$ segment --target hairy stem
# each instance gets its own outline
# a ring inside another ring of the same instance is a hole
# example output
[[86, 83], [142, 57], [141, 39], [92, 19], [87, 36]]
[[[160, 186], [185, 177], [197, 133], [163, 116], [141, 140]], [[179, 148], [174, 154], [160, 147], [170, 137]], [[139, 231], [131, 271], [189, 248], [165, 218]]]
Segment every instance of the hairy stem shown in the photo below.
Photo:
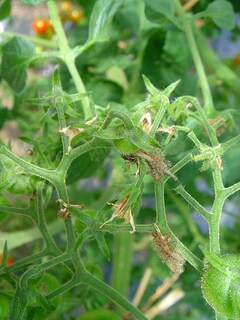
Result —
[[[66, 64], [71, 75], [75, 85], [79, 93], [86, 93], [86, 90], [82, 80], [78, 72], [74, 61], [75, 59], [74, 55], [68, 44], [68, 42], [61, 23], [60, 19], [58, 15], [55, 1], [51, 0], [49, 1], [48, 2], [48, 7], [51, 19], [53, 23], [55, 32], [56, 32], [58, 42], [60, 51], [62, 55], [62, 59]], [[89, 99], [87, 96], [82, 99], [83, 112], [86, 119], [87, 118], [91, 117], [91, 112]]]
[[114, 238], [113, 257], [112, 272], [111, 283], [112, 287], [125, 297], [127, 297], [128, 293], [129, 284], [131, 267], [132, 263], [132, 251], [133, 235], [129, 233], [117, 233]]
[[89, 276], [85, 276], [83, 281], [88, 285], [89, 285], [94, 289], [100, 293], [107, 297], [113, 302], [117, 304], [133, 315], [137, 320], [147, 320], [147, 318], [136, 308], [125, 298], [121, 295], [119, 293], [104, 282], [95, 277], [90, 274], [87, 275]]

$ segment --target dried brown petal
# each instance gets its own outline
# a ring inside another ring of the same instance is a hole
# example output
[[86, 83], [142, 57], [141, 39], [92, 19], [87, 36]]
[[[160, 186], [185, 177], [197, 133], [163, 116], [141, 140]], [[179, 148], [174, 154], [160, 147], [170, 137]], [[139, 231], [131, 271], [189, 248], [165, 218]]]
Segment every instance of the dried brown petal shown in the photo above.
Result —
[[68, 209], [66, 208], [62, 208], [64, 209], [59, 210], [58, 215], [59, 219], [66, 220], [70, 217], [70, 213]]
[[159, 149], [156, 149], [155, 152], [151, 152], [145, 151], [143, 150], [136, 153], [139, 156], [145, 159], [147, 163], [151, 173], [155, 181], [159, 181], [161, 177], [165, 174], [167, 174], [173, 178], [174, 180], [178, 179], [169, 171], [170, 163], [166, 161], [165, 160], [164, 156]]
[[128, 224], [129, 222], [132, 227], [132, 229], [131, 233], [136, 232], [134, 220], [131, 212], [131, 208], [128, 208], [126, 211], [126, 205], [128, 201], [129, 197], [129, 195], [122, 199], [120, 203], [114, 204], [114, 208], [116, 209], [110, 218], [99, 227], [101, 228], [108, 223], [116, 218], [123, 218]]
[[144, 131], [148, 133], [150, 132], [152, 125], [151, 115], [150, 112], [145, 112], [147, 113], [144, 113], [140, 120], [141, 124], [142, 123]]

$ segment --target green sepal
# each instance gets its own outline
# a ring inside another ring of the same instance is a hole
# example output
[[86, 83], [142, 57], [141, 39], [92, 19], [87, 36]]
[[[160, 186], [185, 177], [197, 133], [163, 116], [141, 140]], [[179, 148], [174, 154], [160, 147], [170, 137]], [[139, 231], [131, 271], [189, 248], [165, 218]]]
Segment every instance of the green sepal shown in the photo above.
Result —
[[207, 9], [202, 13], [206, 16], [210, 17], [218, 27], [224, 29], [228, 30], [232, 30], [235, 26], [236, 24], [236, 20], [233, 7], [231, 3], [229, 1], [223, 0], [215, 0], [208, 5]]
[[155, 96], [161, 94], [161, 91], [156, 88], [145, 75], [142, 75], [144, 83], [147, 89], [152, 96]]
[[174, 91], [178, 84], [179, 84], [180, 80], [178, 80], [175, 82], [171, 84], [165, 89], [162, 91], [161, 91], [155, 87], [145, 75], [141, 75], [143, 76], [144, 83], [146, 87], [150, 94], [154, 97], [158, 96], [162, 96], [169, 97], [173, 91]]
[[210, 252], [203, 248], [201, 248], [208, 262], [209, 263], [215, 268], [221, 272], [225, 274], [230, 278], [239, 276], [238, 277], [240, 278], [240, 254], [232, 254], [220, 256]]
[[101, 251], [108, 261], [110, 261], [110, 254], [108, 246], [105, 239], [104, 233], [100, 231], [95, 231], [95, 238], [99, 247]]

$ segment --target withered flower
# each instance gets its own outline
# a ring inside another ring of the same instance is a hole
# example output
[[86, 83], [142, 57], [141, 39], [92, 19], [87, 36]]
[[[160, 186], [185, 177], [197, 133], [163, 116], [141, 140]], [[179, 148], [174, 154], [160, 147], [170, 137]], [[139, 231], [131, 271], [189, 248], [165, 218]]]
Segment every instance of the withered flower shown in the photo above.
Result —
[[[69, 126], [68, 126], [59, 130], [59, 132], [65, 134], [69, 139], [69, 143], [67, 155], [71, 150], [71, 142], [74, 137], [80, 133], [86, 130], [84, 129], [86, 128], [76, 128]], [[95, 117], [89, 120], [84, 124], [88, 125], [91, 125], [96, 121], [97, 117], [96, 115]]]
[[129, 195], [122, 199], [120, 203], [113, 204], [113, 206], [115, 209], [115, 210], [110, 218], [99, 227], [101, 228], [108, 223], [116, 218], [122, 218], [124, 219], [126, 223], [130, 223], [132, 229], [130, 232], [130, 233], [134, 233], [136, 230], [134, 220], [132, 215], [131, 208], [126, 209], [126, 207], [129, 197]]

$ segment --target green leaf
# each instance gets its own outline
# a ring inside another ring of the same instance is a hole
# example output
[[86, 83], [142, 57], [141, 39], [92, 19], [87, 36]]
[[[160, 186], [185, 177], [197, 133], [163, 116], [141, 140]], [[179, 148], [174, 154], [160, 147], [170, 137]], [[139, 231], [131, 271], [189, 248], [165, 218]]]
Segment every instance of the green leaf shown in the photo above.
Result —
[[123, 0], [98, 0], [95, 4], [90, 18], [89, 29], [89, 36], [88, 40], [91, 41], [93, 40], [97, 42], [98, 41], [105, 41], [109, 38], [109, 34], [111, 29], [111, 23], [114, 16], [123, 2]]
[[204, 13], [212, 19], [217, 26], [223, 29], [225, 29], [230, 30], [234, 28], [236, 23], [235, 18], [234, 12], [232, 4], [228, 1], [224, 0], [215, 0], [215, 1], [209, 4], [206, 11]]
[[4, 0], [6, 1], [1, 1], [0, 4], [0, 20], [2, 20], [8, 17], [10, 13], [11, 9], [11, 4], [10, 0]]
[[148, 20], [155, 23], [161, 24], [165, 21], [165, 17], [169, 17], [167, 18], [173, 17], [174, 13], [174, 8], [172, 4], [172, 1], [166, 0], [160, 0], [162, 1], [156, 0], [144, 0], [145, 2], [145, 13]]
[[77, 181], [77, 180], [86, 178], [94, 175], [97, 170], [102, 167], [104, 161], [108, 154], [108, 152], [104, 149], [96, 149], [96, 150], [89, 152], [86, 153], [76, 158], [71, 164], [69, 169], [67, 173], [67, 184], [70, 184]]
[[26, 83], [27, 77], [27, 68], [30, 62], [35, 54], [34, 46], [29, 42], [22, 38], [18, 37], [14, 37], [4, 45], [2, 50], [3, 54], [2, 55], [2, 59], [1, 74], [3, 79], [7, 81], [10, 86], [17, 92], [22, 91]]
[[93, 101], [97, 101], [97, 104], [101, 106], [105, 106], [106, 105], [110, 102], [116, 102], [120, 103], [122, 99], [123, 93], [123, 89], [120, 85], [115, 82], [105, 79], [99, 78], [95, 78], [97, 79], [91, 79], [87, 84], [87, 90], [92, 92], [92, 97]]
[[21, 0], [21, 2], [27, 5], [38, 5], [38, 4], [46, 2], [48, 0]]

